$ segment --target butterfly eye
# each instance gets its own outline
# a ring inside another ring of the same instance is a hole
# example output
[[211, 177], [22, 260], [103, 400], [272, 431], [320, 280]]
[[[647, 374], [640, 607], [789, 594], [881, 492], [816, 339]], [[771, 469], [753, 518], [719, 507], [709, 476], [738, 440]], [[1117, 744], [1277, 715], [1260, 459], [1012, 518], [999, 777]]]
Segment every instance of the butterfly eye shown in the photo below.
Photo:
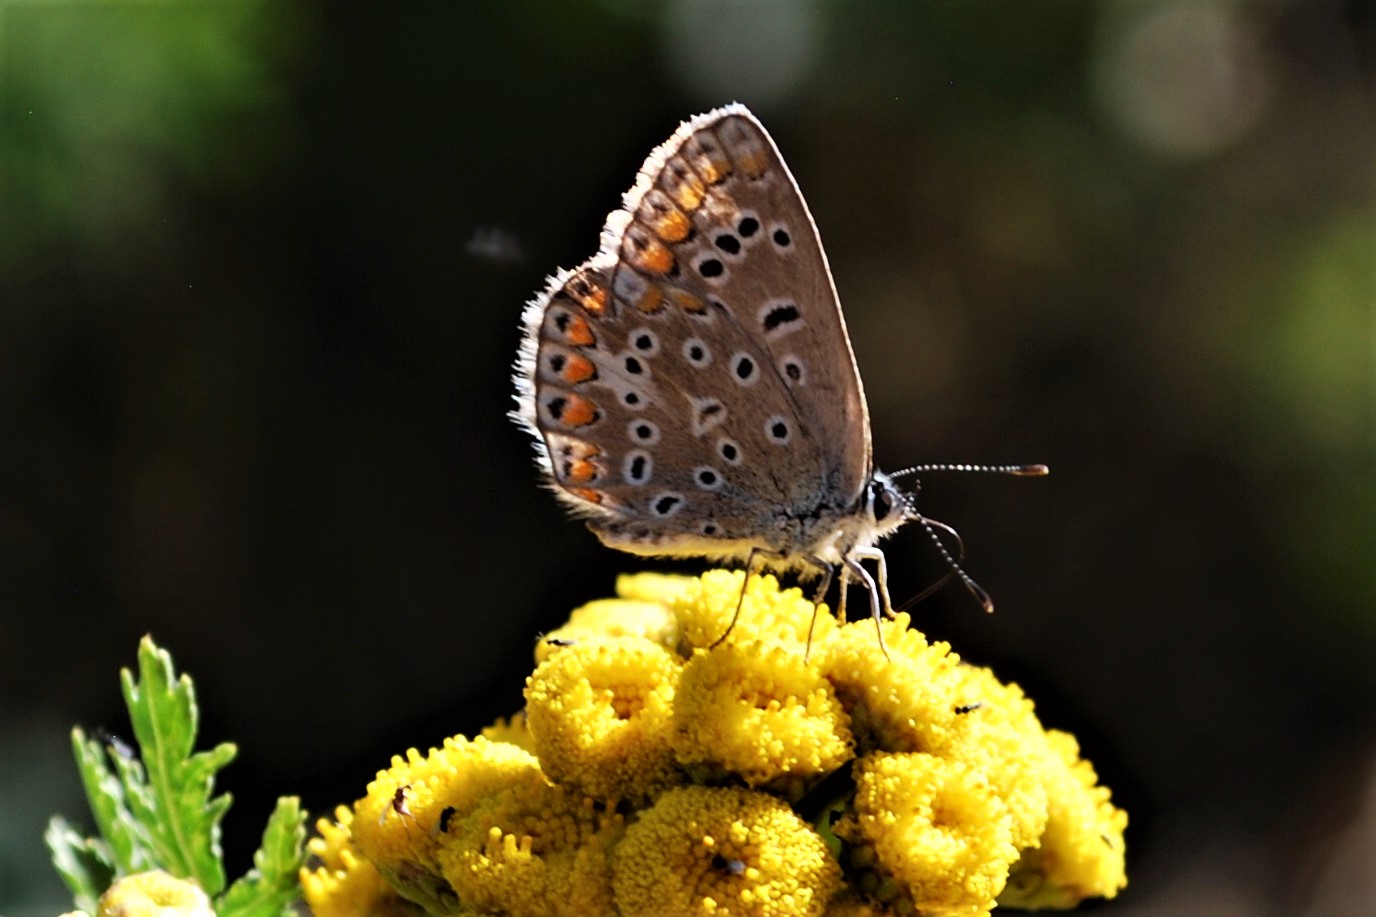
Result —
[[883, 484], [879, 482], [872, 482], [871, 487], [871, 509], [874, 520], [878, 522], [888, 518], [893, 511], [896, 504], [894, 492]]

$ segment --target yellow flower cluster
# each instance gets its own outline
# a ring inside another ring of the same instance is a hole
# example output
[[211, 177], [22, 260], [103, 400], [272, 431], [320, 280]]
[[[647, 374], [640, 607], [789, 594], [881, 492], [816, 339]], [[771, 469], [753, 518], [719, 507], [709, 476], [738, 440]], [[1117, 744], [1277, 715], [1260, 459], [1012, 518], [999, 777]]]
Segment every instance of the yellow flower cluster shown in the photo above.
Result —
[[975, 916], [1001, 905], [1025, 908], [1067, 908], [1088, 897], [1113, 897], [1125, 885], [1123, 831], [1127, 823], [1070, 735], [1044, 729], [1024, 693], [910, 629], [908, 618], [845, 624], [771, 577], [750, 578], [738, 621], [725, 641], [713, 647], [738, 610], [743, 574], [715, 570], [698, 578], [657, 575], [622, 576], [616, 598], [586, 604], [539, 644], [523, 713], [487, 728], [478, 738], [453, 737], [423, 756], [413, 749], [379, 774], [360, 801], [322, 822], [310, 848], [321, 863], [301, 876], [306, 899], [316, 917], [387, 915], [750, 915], [786, 917], [907, 914]]
[[210, 899], [195, 881], [177, 878], [159, 869], [126, 876], [115, 881], [99, 899], [96, 917], [216, 917]]

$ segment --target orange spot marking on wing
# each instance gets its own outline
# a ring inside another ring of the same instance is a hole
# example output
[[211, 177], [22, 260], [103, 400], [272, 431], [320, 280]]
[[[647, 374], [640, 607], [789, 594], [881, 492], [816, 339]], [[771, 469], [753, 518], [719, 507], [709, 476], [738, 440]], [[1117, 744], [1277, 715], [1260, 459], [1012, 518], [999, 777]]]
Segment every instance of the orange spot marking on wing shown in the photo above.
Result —
[[675, 210], [663, 214], [652, 224], [652, 228], [656, 235], [665, 242], [672, 243], [678, 242], [687, 237], [692, 228], [691, 222], [687, 216], [679, 211]]
[[574, 315], [570, 319], [565, 332], [565, 341], [574, 346], [589, 346], [595, 344], [596, 340], [586, 319], [580, 316]]
[[576, 427], [588, 425], [597, 419], [599, 415], [595, 404], [590, 400], [574, 394], [569, 394], [559, 420], [568, 425]]
[[635, 304], [636, 309], [644, 314], [655, 314], [662, 310], [663, 306], [664, 296], [659, 286], [649, 283], [644, 294]]
[[563, 480], [567, 483], [577, 485], [587, 484], [593, 481], [598, 477], [599, 469], [597, 465], [590, 461], [579, 459], [567, 463], [564, 470]]
[[648, 272], [662, 275], [668, 272], [673, 268], [675, 260], [673, 255], [667, 246], [655, 240], [649, 243], [637, 253], [637, 266]]
[[588, 312], [595, 315], [600, 315], [605, 312], [607, 304], [607, 291], [605, 287], [588, 282], [584, 282], [572, 291], [578, 303]]
[[710, 184], [718, 184], [732, 173], [732, 167], [730, 161], [719, 156], [704, 155], [698, 159], [697, 165], [705, 180]]
[[603, 494], [596, 489], [583, 487], [576, 487], [568, 489], [571, 494], [590, 503], [599, 504], [603, 503]]
[[576, 384], [587, 380], [596, 376], [596, 369], [592, 361], [578, 354], [570, 354], [566, 359], [563, 370], [560, 374], [561, 379], [570, 384]]
[[690, 314], [702, 314], [706, 312], [706, 303], [699, 297], [680, 288], [670, 288], [665, 295], [677, 307]]
[[691, 213], [700, 206], [705, 195], [705, 187], [702, 181], [694, 175], [689, 173], [684, 175], [674, 174], [666, 174], [665, 190], [680, 208]]

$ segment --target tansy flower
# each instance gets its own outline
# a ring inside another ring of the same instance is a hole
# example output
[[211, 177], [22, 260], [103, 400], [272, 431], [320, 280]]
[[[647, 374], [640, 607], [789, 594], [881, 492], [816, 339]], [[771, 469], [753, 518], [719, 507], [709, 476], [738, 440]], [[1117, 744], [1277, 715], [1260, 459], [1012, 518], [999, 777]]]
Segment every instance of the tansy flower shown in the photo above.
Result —
[[823, 914], [828, 900], [841, 888], [841, 870], [821, 839], [785, 802], [767, 794], [741, 789], [686, 787], [668, 791], [629, 828], [613, 855], [613, 883], [618, 914], [645, 917], [694, 914], [753, 915], [757, 917], [805, 917]]
[[525, 712], [522, 711], [508, 718], [499, 718], [492, 724], [482, 729], [479, 735], [491, 742], [502, 742], [514, 745], [533, 754], [533, 743], [528, 730]]
[[1112, 805], [1108, 788], [1099, 785], [1092, 765], [1079, 757], [1078, 742], [1067, 733], [1050, 729], [1045, 736], [1047, 752], [1040, 773], [1047, 790], [1049, 815], [1039, 848], [1027, 851], [1015, 868], [1000, 902], [1022, 908], [1068, 908], [1093, 895], [1112, 899], [1126, 884], [1123, 836], [1128, 814]]
[[882, 902], [907, 900], [923, 915], [971, 915], [988, 913], [1004, 886], [1010, 867], [1019, 857], [1012, 840], [1012, 821], [1006, 806], [981, 772], [962, 763], [922, 752], [899, 754], [876, 752], [856, 762], [854, 774], [856, 787], [853, 809], [835, 827], [836, 834], [852, 846], [851, 867], [859, 869], [861, 890]]
[[404, 896], [433, 912], [443, 912], [455, 905], [455, 895], [443, 875], [436, 854], [449, 822], [460, 812], [467, 812], [502, 790], [542, 788], [546, 782], [535, 757], [514, 745], [455, 737], [423, 756], [411, 748], [405, 760], [399, 757], [368, 786], [367, 795], [355, 804], [351, 832], [353, 843]]
[[816, 606], [796, 588], [782, 590], [773, 575], [750, 577], [742, 600], [743, 571], [712, 570], [697, 578], [656, 576], [624, 577], [618, 581], [618, 591], [625, 597], [633, 596], [648, 601], [658, 600], [668, 607], [678, 620], [682, 653], [687, 656], [693, 648], [709, 648], [730, 631], [729, 639], [738, 642], [760, 639], [770, 639], [806, 647], [810, 634], [814, 644], [836, 629], [836, 621], [825, 605]]
[[946, 643], [930, 644], [920, 632], [911, 629], [908, 614], [899, 614], [879, 625], [885, 650], [881, 651], [873, 620], [867, 619], [844, 624], [814, 649], [818, 667], [831, 682], [850, 716], [859, 754], [872, 749], [900, 752], [931, 751], [949, 741], [957, 725], [962, 679], [958, 671], [959, 658]]
[[320, 863], [315, 869], [303, 868], [300, 873], [300, 883], [307, 906], [316, 917], [416, 917], [425, 913], [424, 909], [400, 896], [371, 862], [363, 858], [351, 839], [352, 810], [345, 806], [338, 806], [333, 821], [322, 817], [316, 824], [318, 835], [308, 842], [308, 850]]
[[587, 604], [538, 645], [523, 712], [489, 726], [478, 739], [453, 738], [424, 756], [413, 750], [379, 774], [352, 812], [343, 808], [312, 847], [324, 864], [301, 880], [316, 915], [428, 913], [634, 917], [674, 914], [822, 915], [856, 917], [914, 913], [976, 917], [996, 906], [1068, 907], [1089, 896], [1111, 897], [1123, 886], [1124, 813], [1114, 807], [1071, 736], [1044, 729], [1023, 692], [911, 629], [908, 616], [840, 625], [795, 589], [780, 590], [774, 577], [751, 577], [742, 602], [742, 574], [714, 570], [700, 577], [647, 574], [619, 578], [616, 598]]
[[536, 644], [536, 663], [542, 662], [557, 649], [590, 639], [630, 637], [643, 638], [671, 650], [677, 647], [679, 640], [678, 619], [663, 600], [618, 598], [597, 600], [586, 604], [574, 610], [564, 625], [548, 634]]
[[578, 787], [599, 799], [645, 799], [675, 778], [672, 745], [672, 708], [681, 662], [660, 645], [640, 637], [587, 639], [553, 651], [536, 669], [526, 683], [526, 716], [534, 750], [545, 773], [552, 780]]
[[1033, 705], [1016, 685], [1001, 684], [987, 668], [963, 664], [956, 670], [958, 686], [954, 695], [956, 716], [954, 726], [932, 745], [932, 752], [942, 757], [958, 759], [984, 773], [1009, 810], [1013, 827], [1012, 841], [1017, 848], [1036, 846], [1047, 822], [1048, 810], [1047, 789], [1041, 773], [1044, 760], [1045, 731], [1033, 712]]
[[575, 917], [613, 914], [609, 854], [624, 832], [624, 818], [602, 803], [571, 789], [544, 784], [512, 786], [479, 801], [449, 822], [437, 856], [444, 875], [463, 905], [483, 913], [497, 913], [516, 917], [552, 915]]
[[727, 643], [710, 652], [696, 654], [683, 668], [674, 710], [674, 748], [679, 762], [704, 783], [736, 778], [753, 787], [763, 786], [797, 798], [808, 783], [841, 767], [853, 754], [848, 718], [829, 682], [816, 667], [806, 663], [797, 643], [761, 641]]
[[96, 917], [215, 917], [209, 897], [195, 882], [174, 877], [166, 872], [156, 870], [130, 875], [116, 880], [99, 899]]

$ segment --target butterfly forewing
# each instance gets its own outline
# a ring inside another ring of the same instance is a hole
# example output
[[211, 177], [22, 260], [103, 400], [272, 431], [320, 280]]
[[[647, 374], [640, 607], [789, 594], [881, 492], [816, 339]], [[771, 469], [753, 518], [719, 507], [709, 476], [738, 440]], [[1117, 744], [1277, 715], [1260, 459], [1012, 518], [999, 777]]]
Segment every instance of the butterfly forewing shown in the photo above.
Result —
[[685, 124], [646, 160], [637, 183], [604, 228], [602, 251], [583, 266], [555, 280], [527, 314], [529, 378], [522, 414], [541, 436], [556, 489], [591, 517], [590, 524], [608, 544], [642, 553], [743, 555], [755, 546], [788, 553], [798, 550], [781, 522], [852, 507], [870, 474], [869, 431], [864, 398], [820, 240], [803, 199], [767, 133], [743, 107], [730, 105]]

